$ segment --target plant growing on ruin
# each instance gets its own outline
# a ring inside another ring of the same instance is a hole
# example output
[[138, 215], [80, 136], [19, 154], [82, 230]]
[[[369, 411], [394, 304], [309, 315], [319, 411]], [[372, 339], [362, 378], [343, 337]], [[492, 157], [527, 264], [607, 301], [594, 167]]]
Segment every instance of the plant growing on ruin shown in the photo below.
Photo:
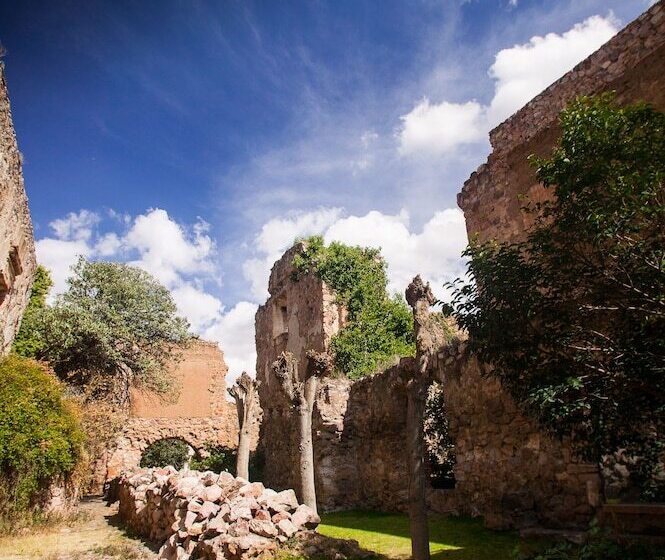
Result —
[[42, 364], [17, 356], [9, 356], [0, 360], [0, 450], [0, 518], [14, 518], [39, 505], [41, 494], [53, 479], [70, 476], [83, 454], [84, 436], [79, 425], [79, 412], [74, 403], [64, 397], [63, 385]]
[[216, 473], [227, 472], [236, 475], [237, 454], [235, 450], [227, 448], [223, 446], [214, 445], [210, 445], [206, 447], [207, 456], [203, 458], [194, 457], [190, 462], [190, 467], [192, 470], [205, 471], [211, 471]]
[[299, 371], [298, 362], [291, 352], [283, 352], [277, 360], [272, 364], [272, 368], [291, 407], [296, 412], [299, 426], [300, 482], [301, 496], [302, 501], [313, 510], [317, 511], [313, 456], [312, 425], [312, 415], [320, 379], [329, 373], [332, 365], [328, 355], [309, 350], [307, 354], [307, 361], [305, 371]]
[[34, 357], [38, 352], [40, 348], [41, 342], [34, 329], [33, 324], [38, 315], [46, 306], [46, 298], [53, 284], [49, 271], [44, 267], [39, 265], [35, 272], [33, 283], [29, 300], [24, 313], [20, 327], [12, 347], [12, 351], [21, 356], [26, 357]]
[[346, 307], [348, 312], [347, 323], [331, 341], [331, 348], [335, 369], [354, 379], [373, 372], [396, 356], [412, 356], [415, 350], [410, 312], [401, 296], [388, 297], [387, 289], [386, 264], [378, 249], [352, 247], [335, 241], [326, 247], [322, 237], [315, 236], [304, 240], [305, 249], [293, 258], [296, 282], [302, 275], [310, 273], [315, 274], [334, 290], [338, 302]]
[[82, 258], [72, 269], [67, 291], [58, 298], [53, 306], [44, 308], [31, 316], [29, 323], [30, 336], [36, 341], [32, 346], [31, 357], [47, 361], [59, 376], [73, 386], [80, 387], [91, 398], [111, 400], [124, 407], [128, 403], [130, 386], [136, 385], [164, 394], [173, 388], [172, 380], [166, 370], [166, 364], [179, 355], [179, 350], [189, 339], [187, 322], [176, 314], [176, 307], [167, 289], [145, 271], [124, 264], [104, 262], [89, 262]]
[[588, 458], [598, 462], [602, 455], [623, 447], [642, 460], [634, 473], [648, 499], [665, 499], [662, 454], [652, 452], [663, 439], [665, 414], [665, 115], [644, 104], [618, 108], [609, 95], [576, 100], [560, 115], [562, 138], [549, 159], [530, 158], [538, 178], [553, 197], [524, 210], [534, 212], [535, 222], [523, 241], [508, 243], [472, 243], [466, 250], [470, 283], [457, 282], [452, 309], [460, 325], [469, 331], [471, 348], [486, 362], [518, 401], [527, 407], [543, 424], [557, 434], [572, 436], [574, 445]]
[[234, 398], [236, 405], [239, 424], [239, 439], [237, 452], [236, 475], [249, 481], [249, 467], [251, 436], [251, 426], [254, 421], [257, 407], [257, 390], [259, 385], [258, 381], [252, 379], [246, 372], [242, 372], [241, 376], [237, 379], [234, 385], [228, 389], [228, 393]]
[[155, 442], [149, 445], [143, 453], [140, 462], [140, 467], [165, 467], [170, 465], [179, 470], [186, 464], [190, 457], [190, 448], [186, 442], [180, 439], [174, 438], [166, 438]]

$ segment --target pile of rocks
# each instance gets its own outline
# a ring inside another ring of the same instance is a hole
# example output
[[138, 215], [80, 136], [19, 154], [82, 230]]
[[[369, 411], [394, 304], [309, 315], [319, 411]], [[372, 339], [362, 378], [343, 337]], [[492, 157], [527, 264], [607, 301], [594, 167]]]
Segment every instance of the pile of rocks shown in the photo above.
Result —
[[259, 482], [252, 483], [225, 472], [218, 474], [211, 472], [181, 471], [168, 467], [159, 469], [137, 469], [121, 476], [119, 492], [119, 511], [121, 519], [134, 532], [156, 542], [164, 542], [157, 558], [171, 560], [195, 558], [215, 560], [239, 560], [268, 553], [300, 531], [315, 528], [321, 520], [309, 506], [299, 504], [293, 490], [278, 492], [266, 488]]

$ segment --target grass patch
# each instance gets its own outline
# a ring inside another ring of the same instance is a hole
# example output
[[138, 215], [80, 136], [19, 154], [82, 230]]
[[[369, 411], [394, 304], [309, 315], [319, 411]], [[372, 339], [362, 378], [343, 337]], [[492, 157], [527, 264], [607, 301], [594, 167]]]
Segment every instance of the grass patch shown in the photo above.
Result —
[[[521, 540], [515, 532], [493, 531], [484, 528], [481, 520], [447, 515], [432, 515], [430, 519], [430, 549], [433, 560], [512, 560], [515, 549], [519, 546], [530, 548], [533, 543]], [[389, 514], [374, 512], [338, 512], [324, 514], [318, 532], [328, 537], [357, 540], [362, 549], [373, 551], [380, 555], [395, 559], [410, 558], [411, 552], [408, 517], [403, 514]]]

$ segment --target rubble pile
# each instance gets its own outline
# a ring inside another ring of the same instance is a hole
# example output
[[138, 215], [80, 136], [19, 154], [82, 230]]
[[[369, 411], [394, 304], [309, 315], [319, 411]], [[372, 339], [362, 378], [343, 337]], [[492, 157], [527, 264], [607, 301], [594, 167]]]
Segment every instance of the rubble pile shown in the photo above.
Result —
[[153, 541], [164, 543], [160, 549], [158, 558], [166, 560], [206, 559], [213, 560], [241, 560], [269, 553], [300, 531], [315, 528], [321, 520], [310, 507], [299, 503], [293, 490], [278, 492], [265, 488], [261, 482], [249, 482], [225, 472], [218, 474], [211, 472], [177, 471], [171, 467], [150, 469], [137, 469], [121, 476], [119, 492], [119, 515], [130, 530]]

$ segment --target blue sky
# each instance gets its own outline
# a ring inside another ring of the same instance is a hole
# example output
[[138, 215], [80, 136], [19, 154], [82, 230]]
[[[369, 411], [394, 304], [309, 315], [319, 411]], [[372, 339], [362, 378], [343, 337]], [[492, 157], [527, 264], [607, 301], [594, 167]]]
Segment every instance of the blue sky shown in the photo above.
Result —
[[389, 263], [391, 289], [401, 290], [412, 275], [420, 271], [436, 286], [463, 270], [458, 255], [465, 242], [463, 221], [454, 201], [462, 183], [488, 155], [487, 132], [648, 7], [648, 0], [467, 0], [286, 2], [124, 1], [4, 1], [0, 1], [0, 40], [8, 51], [4, 59], [40, 260], [52, 269], [60, 290], [75, 255], [126, 261], [148, 269], [166, 284], [198, 333], [219, 341], [235, 376], [241, 368], [253, 369], [253, 313], [265, 297], [269, 266], [298, 235], [324, 233], [327, 239], [382, 246]]

